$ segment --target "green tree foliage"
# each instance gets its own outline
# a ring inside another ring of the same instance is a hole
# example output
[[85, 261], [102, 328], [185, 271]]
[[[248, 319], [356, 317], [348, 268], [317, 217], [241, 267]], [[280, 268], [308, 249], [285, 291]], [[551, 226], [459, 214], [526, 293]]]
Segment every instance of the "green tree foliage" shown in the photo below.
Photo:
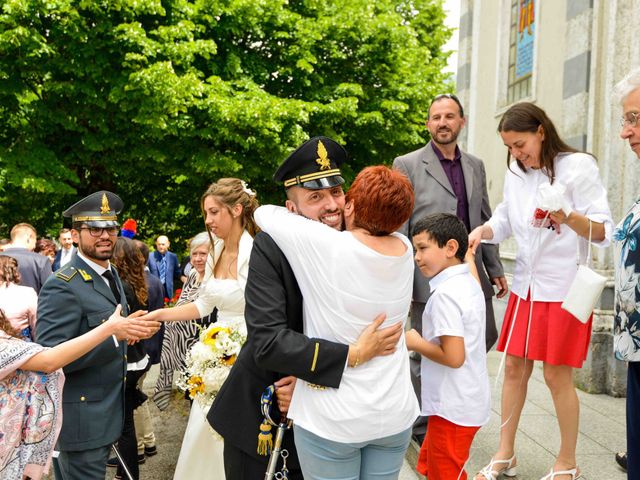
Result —
[[351, 156], [347, 178], [368, 164], [386, 162], [425, 141], [424, 121], [429, 98], [451, 87], [443, 70], [448, 55], [440, 51], [451, 32], [443, 25], [444, 13], [439, 0], [3, 0], [0, 12], [0, 213], [5, 229], [18, 221], [30, 221], [42, 232], [54, 233], [62, 224], [61, 211], [79, 198], [102, 187], [121, 194], [126, 205], [124, 216], [138, 219], [141, 239], [165, 232], [171, 239], [183, 239], [202, 229], [198, 198], [208, 184], [223, 176], [240, 176], [259, 192], [260, 201], [281, 202], [282, 190], [270, 180], [272, 173], [290, 151], [311, 135], [328, 135], [344, 144]]

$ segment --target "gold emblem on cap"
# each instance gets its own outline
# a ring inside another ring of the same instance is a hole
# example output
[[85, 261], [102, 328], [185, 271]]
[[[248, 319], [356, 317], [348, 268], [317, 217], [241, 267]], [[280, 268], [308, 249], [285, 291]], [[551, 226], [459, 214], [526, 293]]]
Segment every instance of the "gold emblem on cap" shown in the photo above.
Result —
[[102, 215], [107, 214], [111, 211], [106, 194], [103, 193], [102, 200], [101, 208], [100, 212]]
[[316, 161], [320, 167], [320, 170], [326, 170], [331, 168], [330, 161], [328, 157], [328, 152], [323, 144], [320, 140], [318, 141], [317, 152], [319, 158], [316, 159]]

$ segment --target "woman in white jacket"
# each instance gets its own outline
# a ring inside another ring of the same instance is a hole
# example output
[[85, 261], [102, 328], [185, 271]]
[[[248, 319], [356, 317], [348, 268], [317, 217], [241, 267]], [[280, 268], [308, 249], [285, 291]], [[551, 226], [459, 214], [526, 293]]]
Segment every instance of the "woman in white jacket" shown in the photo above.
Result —
[[[606, 193], [594, 157], [577, 151], [561, 140], [553, 124], [544, 111], [531, 103], [519, 103], [509, 108], [499, 123], [498, 130], [509, 153], [503, 200], [494, 211], [492, 218], [470, 234], [470, 247], [482, 240], [498, 243], [513, 235], [518, 245], [512, 290], [497, 349], [506, 352], [506, 364], [502, 395], [502, 423], [499, 448], [489, 464], [478, 473], [475, 480], [495, 480], [500, 474], [515, 475], [516, 460], [514, 450], [515, 437], [527, 390], [527, 384], [535, 360], [543, 361], [544, 377], [553, 398], [561, 435], [561, 446], [554, 465], [545, 480], [574, 480], [580, 475], [575, 456], [579, 416], [579, 403], [573, 383], [573, 368], [580, 368], [586, 358], [591, 332], [591, 319], [584, 324], [560, 307], [575, 276], [579, 239], [591, 239], [594, 244], [605, 246], [609, 243], [613, 226]], [[536, 208], [536, 197], [541, 188], [549, 190], [551, 186], [564, 193], [562, 210], [546, 212]]]

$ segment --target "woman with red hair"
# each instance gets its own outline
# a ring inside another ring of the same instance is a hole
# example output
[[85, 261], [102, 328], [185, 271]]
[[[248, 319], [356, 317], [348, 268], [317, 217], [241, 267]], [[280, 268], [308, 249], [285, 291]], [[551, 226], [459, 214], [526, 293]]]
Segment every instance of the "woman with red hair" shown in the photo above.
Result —
[[257, 225], [272, 237], [285, 254], [296, 276], [304, 299], [305, 334], [312, 338], [320, 338], [354, 346], [356, 354], [345, 371], [339, 388], [324, 388], [298, 379], [288, 413], [294, 424], [295, 443], [305, 479], [338, 478], [397, 479], [410, 438], [412, 424], [419, 413], [409, 374], [409, 361], [404, 337], [384, 356], [376, 357], [365, 363], [358, 355], [358, 336], [380, 312], [387, 315], [383, 327], [407, 320], [412, 291], [413, 271], [413, 249], [408, 239], [395, 231], [408, 219], [413, 209], [414, 197], [412, 186], [403, 174], [383, 166], [371, 166], [359, 172], [347, 194], [344, 212], [346, 231], [341, 232], [322, 224], [291, 213], [284, 208], [270, 205], [258, 208], [255, 214]]

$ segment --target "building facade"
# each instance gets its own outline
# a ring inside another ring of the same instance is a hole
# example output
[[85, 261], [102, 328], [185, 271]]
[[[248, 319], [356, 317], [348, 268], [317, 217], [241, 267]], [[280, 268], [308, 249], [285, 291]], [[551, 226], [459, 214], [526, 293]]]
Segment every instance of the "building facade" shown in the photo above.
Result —
[[[640, 163], [627, 144], [619, 138], [621, 108], [612, 98], [613, 87], [632, 69], [640, 65], [640, 42], [637, 37], [640, 24], [640, 0], [461, 0], [457, 81], [457, 91], [467, 113], [467, 126], [461, 138], [463, 148], [485, 160], [489, 193], [493, 208], [500, 202], [508, 154], [496, 130], [502, 114], [517, 101], [532, 101], [545, 110], [558, 128], [563, 139], [576, 148], [593, 153], [598, 160], [601, 175], [609, 193], [609, 202], [616, 224], [640, 194]], [[612, 248], [595, 250], [594, 268], [610, 278], [594, 317], [592, 341], [588, 359], [582, 370], [576, 372], [577, 384], [585, 390], [619, 395], [625, 392], [626, 366], [613, 358], [611, 333], [613, 321], [613, 267]], [[500, 245], [507, 272], [515, 257], [516, 246], [511, 240]]]

